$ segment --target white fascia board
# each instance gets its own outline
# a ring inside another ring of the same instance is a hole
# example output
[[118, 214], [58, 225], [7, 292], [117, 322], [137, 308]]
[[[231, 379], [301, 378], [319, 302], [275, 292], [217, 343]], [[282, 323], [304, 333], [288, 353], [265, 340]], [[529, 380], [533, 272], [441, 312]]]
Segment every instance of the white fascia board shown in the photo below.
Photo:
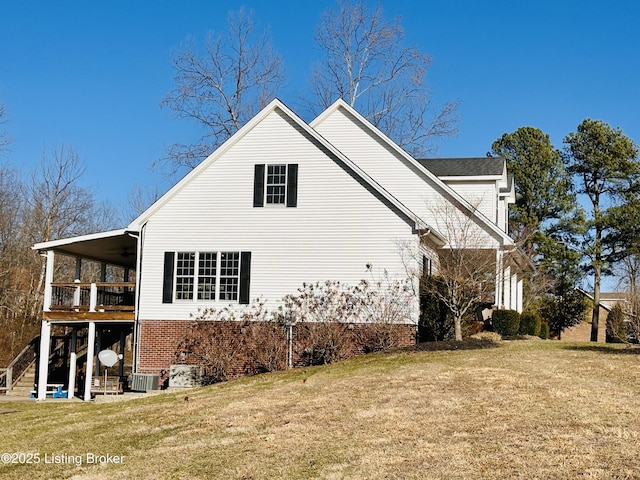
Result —
[[300, 127], [337, 157], [365, 182], [377, 191], [405, 215], [414, 221], [416, 230], [427, 228], [418, 216], [383, 188], [374, 180], [321, 135], [299, 117], [283, 103], [275, 98], [270, 104], [257, 114], [239, 130], [195, 168], [184, 177], [157, 201], [130, 224], [130, 228], [139, 230], [142, 225], [171, 198], [214, 162], [241, 139], [270, 113], [277, 109], [281, 111]]
[[130, 223], [129, 227], [137, 230], [156, 212], [203, 171], [205, 170], [221, 156], [245, 136], [249, 131], [269, 114], [277, 108], [288, 110], [278, 99], [274, 99], [228, 139], [199, 164], [189, 172], [146, 210]]
[[486, 183], [498, 181], [502, 179], [502, 176], [492, 175], [485, 175], [483, 176], [438, 176], [439, 179], [445, 181], [469, 182], [478, 183]]
[[45, 242], [37, 243], [32, 246], [32, 249], [42, 251], [48, 250], [62, 246], [80, 242], [109, 238], [124, 235], [128, 233], [135, 233], [128, 229], [120, 229], [103, 232], [100, 232], [81, 236], [73, 237], [51, 241]]
[[476, 209], [466, 200], [440, 179], [417, 161], [410, 155], [347, 103], [343, 99], [339, 98], [329, 107], [308, 124], [314, 128], [333, 112], [340, 108], [344, 108], [364, 125], [373, 133], [383, 140], [389, 147], [400, 155], [417, 169], [435, 182], [457, 202], [480, 220], [492, 231], [499, 236], [505, 246], [515, 245], [512, 239], [496, 225], [483, 214]]

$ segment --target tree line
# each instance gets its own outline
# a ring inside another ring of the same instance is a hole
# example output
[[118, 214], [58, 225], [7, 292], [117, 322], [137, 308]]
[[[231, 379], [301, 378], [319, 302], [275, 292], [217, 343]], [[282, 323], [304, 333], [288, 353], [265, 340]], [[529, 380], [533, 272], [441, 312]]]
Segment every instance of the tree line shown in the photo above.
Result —
[[[631, 298], [637, 297], [638, 253], [640, 230], [637, 219], [640, 215], [640, 164], [638, 160], [638, 146], [618, 128], [613, 128], [604, 121], [587, 118], [578, 125], [576, 130], [565, 136], [562, 150], [553, 146], [548, 135], [534, 127], [522, 127], [497, 139], [492, 146], [492, 152], [507, 158], [509, 171], [514, 175], [517, 198], [510, 217], [511, 234], [519, 246], [536, 265], [537, 271], [527, 279], [527, 308], [541, 312], [551, 322], [556, 334], [561, 336], [562, 330], [583, 320], [585, 295], [577, 289], [582, 286], [592, 294], [591, 341], [597, 341], [600, 318], [601, 279], [617, 272], [632, 289]], [[636, 301], [631, 303], [629, 318], [637, 318]], [[590, 287], [583, 286], [585, 275], [589, 279]]]
[[[118, 214], [114, 208], [97, 201], [92, 189], [82, 185], [83, 165], [78, 153], [71, 147], [63, 144], [42, 155], [40, 162], [31, 172], [24, 172], [6, 165], [0, 165], [0, 330], [0, 364], [6, 365], [39, 331], [42, 309], [45, 269], [45, 259], [30, 248], [36, 243], [90, 233], [114, 227], [118, 222]], [[66, 268], [61, 262], [56, 268]]]

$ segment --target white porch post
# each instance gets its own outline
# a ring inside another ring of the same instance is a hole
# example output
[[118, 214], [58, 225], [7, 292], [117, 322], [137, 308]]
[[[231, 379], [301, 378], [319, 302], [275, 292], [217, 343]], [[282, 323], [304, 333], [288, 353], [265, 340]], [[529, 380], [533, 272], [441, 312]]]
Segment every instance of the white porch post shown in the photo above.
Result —
[[70, 399], [74, 397], [75, 388], [75, 384], [77, 365], [77, 354], [76, 350], [77, 346], [77, 327], [73, 327], [71, 341], [69, 365], [68, 394], [67, 395]]
[[90, 299], [89, 310], [90, 312], [94, 312], [96, 311], [97, 301], [97, 286], [95, 283], [91, 283], [90, 288]]
[[522, 279], [518, 279], [517, 284], [517, 308], [518, 312], [522, 313], [523, 309], [523, 281]]
[[500, 309], [503, 305], [503, 264], [503, 254], [501, 250], [496, 250], [496, 277], [495, 300], [496, 308]]
[[[74, 282], [79, 284], [81, 280], [82, 259], [77, 256], [75, 266], [75, 277]], [[81, 287], [77, 286], [75, 290], [74, 297], [74, 306], [79, 306], [81, 302]]]
[[504, 298], [504, 309], [512, 309], [511, 302], [512, 298], [511, 293], [511, 276], [510, 265], [503, 269], [503, 274], [504, 282], [503, 280]]
[[93, 367], [95, 348], [94, 350], [95, 342], [95, 322], [91, 321], [90, 320], [88, 328], [88, 341], [86, 359], [85, 365], [86, 365], [85, 379], [84, 400], [89, 402], [91, 399], [91, 390], [93, 378]]
[[52, 300], [52, 288], [54, 268], [55, 254], [54, 250], [50, 250], [46, 252], [46, 260], [45, 283], [44, 293], [43, 310], [46, 311], [50, 311], [51, 304]]
[[515, 310], [520, 311], [518, 307], [518, 276], [515, 271], [511, 276], [511, 309]]
[[48, 381], [48, 369], [50, 345], [51, 325], [49, 321], [43, 320], [41, 326], [40, 347], [38, 361], [38, 377], [37, 400], [45, 400], [46, 398], [47, 385]]

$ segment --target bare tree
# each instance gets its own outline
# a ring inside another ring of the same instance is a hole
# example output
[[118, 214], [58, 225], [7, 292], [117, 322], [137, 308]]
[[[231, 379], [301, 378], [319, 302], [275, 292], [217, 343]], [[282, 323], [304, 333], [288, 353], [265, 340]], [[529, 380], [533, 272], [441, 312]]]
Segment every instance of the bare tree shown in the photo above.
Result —
[[36, 323], [23, 314], [22, 310], [28, 303], [32, 277], [28, 268], [30, 262], [28, 245], [24, 245], [21, 235], [21, 226], [24, 210], [24, 202], [22, 196], [17, 193], [21, 191], [21, 180], [17, 171], [3, 166], [0, 170], [0, 329], [4, 332], [0, 336], [0, 365], [6, 366], [33, 336], [37, 330]]
[[619, 266], [620, 288], [626, 290], [626, 301], [624, 305], [625, 322], [628, 333], [632, 341], [636, 343], [640, 343], [640, 255], [634, 253], [624, 258]]
[[450, 205], [440, 206], [437, 216], [436, 227], [446, 240], [446, 245], [438, 251], [438, 264], [433, 276], [429, 276], [429, 272], [423, 272], [422, 292], [434, 297], [445, 305], [453, 317], [455, 340], [462, 340], [462, 325], [464, 317], [473, 313], [476, 306], [488, 300], [495, 286], [496, 262], [495, 249], [490, 246], [487, 239], [475, 221], [471, 213], [465, 213]]
[[[3, 154], [7, 152], [7, 147], [12, 140], [11, 136], [4, 130], [0, 130], [0, 154]], [[6, 106], [0, 103], [0, 126], [7, 122], [8, 113]]]
[[136, 218], [160, 198], [162, 194], [157, 187], [150, 190], [146, 190], [136, 184], [127, 195], [127, 199], [124, 215], [129, 222]]
[[316, 30], [315, 39], [326, 57], [314, 69], [310, 85], [316, 100], [310, 107], [315, 113], [327, 107], [338, 98], [342, 98], [402, 147], [413, 155], [423, 155], [434, 150], [433, 141], [435, 137], [454, 135], [457, 131], [457, 102], [447, 102], [439, 112], [432, 114], [431, 96], [429, 90], [424, 84], [426, 73], [431, 63], [431, 57], [414, 46], [403, 47], [404, 32], [398, 17], [390, 22], [385, 21], [380, 3], [370, 11], [362, 0], [353, 3], [349, 0], [339, 0], [337, 10], [330, 8], [325, 11]]
[[[97, 231], [113, 228], [117, 217], [113, 208], [105, 204], [96, 202], [93, 190], [80, 184], [84, 174], [84, 166], [77, 152], [70, 146], [63, 145], [53, 149], [52, 155], [43, 154], [40, 164], [31, 174], [31, 179], [25, 187], [24, 195], [26, 203], [23, 224], [23, 243], [27, 248], [35, 243], [91, 233]], [[41, 310], [41, 305], [45, 271], [45, 261], [32, 254], [32, 271], [37, 272], [37, 280], [33, 286], [31, 307], [29, 315], [35, 317]]]
[[228, 32], [216, 35], [209, 33], [203, 53], [198, 52], [193, 41], [187, 41], [173, 58], [175, 88], [161, 101], [161, 106], [167, 106], [179, 117], [195, 120], [203, 130], [202, 136], [196, 143], [190, 144], [175, 143], [168, 147], [167, 155], [161, 162], [169, 165], [172, 175], [182, 168], [192, 169], [241, 127], [274, 97], [284, 78], [282, 58], [272, 49], [267, 30], [259, 34], [251, 12], [242, 9], [236, 14], [228, 14]]

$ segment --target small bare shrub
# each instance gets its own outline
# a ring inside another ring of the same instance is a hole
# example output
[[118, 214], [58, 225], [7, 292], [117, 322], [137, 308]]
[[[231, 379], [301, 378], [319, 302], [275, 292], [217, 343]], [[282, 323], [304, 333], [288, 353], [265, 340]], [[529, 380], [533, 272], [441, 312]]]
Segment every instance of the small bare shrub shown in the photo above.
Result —
[[203, 383], [208, 384], [227, 380], [243, 375], [283, 369], [286, 365], [286, 353], [287, 349], [284, 326], [269, 319], [262, 300], [257, 300], [247, 308], [239, 309], [228, 307], [217, 310], [213, 308], [205, 309], [199, 313], [184, 339], [179, 344], [176, 353], [177, 360], [181, 362], [200, 365], [204, 368]]
[[494, 342], [498, 342], [502, 341], [502, 337], [499, 333], [486, 331], [485, 331], [472, 335], [470, 338], [478, 340], [489, 341]]
[[359, 301], [359, 318], [364, 324], [358, 325], [354, 330], [358, 344], [364, 353], [375, 352], [399, 346], [403, 339], [402, 332], [398, 326], [406, 323], [411, 318], [415, 308], [416, 296], [409, 280], [391, 280], [386, 273], [380, 281], [372, 282], [362, 281], [353, 291]]
[[261, 373], [282, 370], [286, 369], [287, 363], [287, 340], [285, 326], [279, 322], [273, 321], [262, 321], [245, 324], [247, 353], [249, 357], [254, 363], [255, 373]]
[[296, 334], [295, 349], [298, 358], [302, 359], [304, 364], [313, 365], [330, 363], [345, 358], [349, 355], [350, 324], [354, 322], [357, 318], [359, 303], [358, 299], [351, 288], [338, 282], [327, 281], [323, 283], [304, 284], [295, 295], [288, 295], [284, 297], [281, 315], [285, 322], [296, 325]]

